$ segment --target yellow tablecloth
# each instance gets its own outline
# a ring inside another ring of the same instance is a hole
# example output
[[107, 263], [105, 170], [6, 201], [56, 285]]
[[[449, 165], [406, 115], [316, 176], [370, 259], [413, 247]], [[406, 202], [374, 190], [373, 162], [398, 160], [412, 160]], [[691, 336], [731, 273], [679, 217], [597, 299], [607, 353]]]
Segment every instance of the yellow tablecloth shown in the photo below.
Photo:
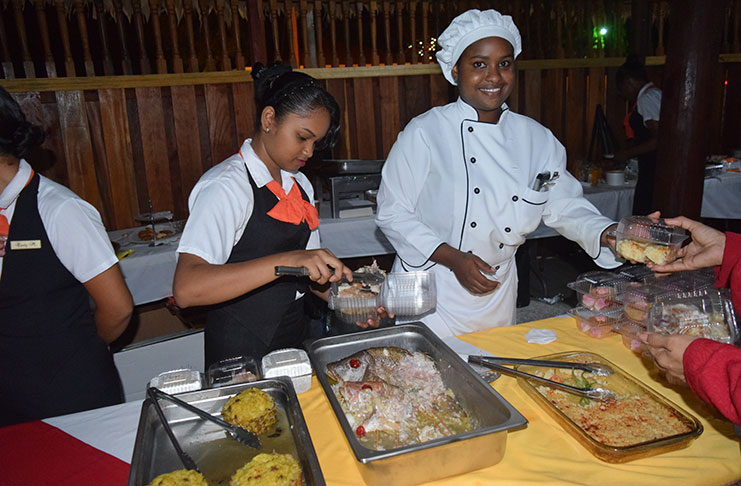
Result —
[[[539, 321], [460, 336], [463, 340], [495, 355], [514, 357], [532, 357], [573, 350], [584, 350], [599, 354], [700, 419], [704, 428], [703, 434], [684, 449], [622, 464], [610, 464], [597, 459], [564, 430], [531, 398], [520, 387], [514, 378], [504, 376], [493, 383], [494, 388], [529, 420], [527, 428], [508, 433], [505, 457], [495, 466], [426, 484], [466, 486], [505, 485], [635, 485], [640, 486], [677, 485], [723, 485], [741, 478], [741, 445], [734, 433], [732, 424], [697, 398], [687, 389], [673, 387], [660, 379], [647, 363], [623, 346], [619, 335], [599, 340], [587, 337], [578, 331], [572, 318], [553, 318]], [[330, 486], [350, 485], [355, 486], [364, 484], [356, 466], [356, 461], [318, 381], [314, 378], [311, 390], [298, 396], [326, 482]], [[525, 335], [531, 328], [545, 328], [555, 330], [559, 339], [546, 345], [526, 343]]]

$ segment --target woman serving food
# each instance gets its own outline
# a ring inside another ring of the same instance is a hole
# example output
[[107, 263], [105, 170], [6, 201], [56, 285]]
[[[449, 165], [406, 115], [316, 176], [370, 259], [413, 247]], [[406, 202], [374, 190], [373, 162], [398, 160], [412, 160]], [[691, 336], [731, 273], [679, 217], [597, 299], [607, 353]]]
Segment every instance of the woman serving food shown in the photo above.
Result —
[[[320, 248], [317, 211], [313, 205], [313, 189], [307, 178], [299, 171], [317, 148], [333, 147], [339, 128], [339, 109], [335, 100], [316, 80], [305, 74], [292, 71], [289, 65], [278, 63], [268, 67], [257, 64], [252, 72], [258, 109], [257, 128], [253, 138], [245, 140], [238, 152], [205, 173], [194, 188], [189, 197], [190, 214], [178, 247], [179, 256], [174, 279], [174, 296], [179, 306], [211, 305], [205, 329], [205, 350], [206, 366], [226, 358], [245, 355], [258, 359], [274, 349], [299, 346], [308, 335], [308, 318], [305, 314], [303, 297], [309, 289], [326, 300], [327, 291], [319, 287], [329, 282], [337, 282], [344, 276], [352, 280], [351, 272], [328, 250]], [[305, 267], [309, 272], [310, 285], [306, 278], [275, 276], [275, 266]]]
[[566, 171], [566, 151], [550, 131], [532, 119], [512, 112], [505, 103], [515, 86], [515, 60], [521, 51], [520, 35], [511, 18], [493, 10], [480, 11], [474, 9], [457, 16], [438, 39], [443, 49], [436, 54], [446, 80], [459, 87], [459, 99], [454, 103], [434, 108], [412, 120], [400, 134], [390, 152], [382, 173], [376, 222], [397, 251], [393, 271], [410, 271], [428, 269], [436, 274], [438, 302], [435, 313], [422, 318], [440, 336], [455, 335], [514, 323], [517, 282], [514, 254], [529, 233], [535, 230], [541, 221], [582, 246], [601, 266], [613, 268], [619, 265], [611, 251], [601, 250], [607, 243], [607, 229], [615, 222], [603, 216], [583, 197], [580, 183]]

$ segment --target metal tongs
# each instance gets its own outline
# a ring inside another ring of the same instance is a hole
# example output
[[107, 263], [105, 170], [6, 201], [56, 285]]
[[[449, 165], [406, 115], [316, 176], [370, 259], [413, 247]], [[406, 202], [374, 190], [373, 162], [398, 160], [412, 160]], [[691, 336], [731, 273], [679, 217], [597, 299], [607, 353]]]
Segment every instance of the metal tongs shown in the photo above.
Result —
[[[384, 280], [384, 276], [378, 273], [366, 272], [356, 272], [352, 272], [353, 281], [357, 281], [368, 284], [381, 284]], [[283, 275], [304, 277], [309, 276], [309, 272], [307, 268], [303, 267], [279, 266], [274, 267], [275, 275], [281, 276]], [[346, 280], [343, 274], [343, 280], [346, 281]]]
[[505, 364], [533, 366], [568, 369], [579, 369], [600, 376], [609, 376], [614, 372], [609, 366], [599, 363], [584, 363], [561, 361], [535, 360], [493, 357], [470, 355], [467, 362], [487, 367], [507, 375], [533, 380], [545, 385], [572, 393], [581, 396], [606, 402], [615, 401], [618, 396], [612, 391], [601, 387], [587, 388], [580, 388], [552, 381], [548, 379], [503, 366]]
[[147, 390], [147, 396], [152, 402], [155, 410], [178, 456], [185, 467], [190, 470], [194, 470], [200, 473], [200, 470], [190, 455], [182, 449], [159, 404], [157, 397], [157, 392], [164, 393], [156, 388], [148, 387]]
[[[193, 413], [203, 419], [211, 422], [221, 427], [233, 438], [239, 442], [250, 447], [257, 449], [261, 448], [261, 442], [258, 436], [252, 432], [239, 426], [228, 423], [223, 420], [204, 411], [157, 388], [151, 387], [147, 390], [157, 407], [156, 398], [163, 398]], [[166, 423], [162, 415], [159, 416]]]

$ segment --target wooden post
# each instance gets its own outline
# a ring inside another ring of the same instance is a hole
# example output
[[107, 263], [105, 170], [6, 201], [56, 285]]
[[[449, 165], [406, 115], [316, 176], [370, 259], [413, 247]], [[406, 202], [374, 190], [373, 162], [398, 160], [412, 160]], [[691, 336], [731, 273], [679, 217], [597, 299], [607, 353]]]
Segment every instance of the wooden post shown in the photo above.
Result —
[[113, 65], [109, 48], [108, 35], [105, 9], [103, 4], [103, 0], [94, 0], [94, 5], [97, 15], [97, 23], [101, 49], [103, 57], [102, 62], [104, 75], [109, 76], [114, 74]]
[[359, 52], [358, 65], [363, 67], [366, 63], [364, 52], [363, 39], [364, 39], [363, 32], [363, 14], [364, 4], [361, 2], [356, 2], [356, 8], [358, 36], [358, 46]]
[[657, 3], [658, 13], [657, 17], [658, 27], [658, 43], [656, 51], [656, 55], [660, 56], [664, 56], [666, 54], [664, 44], [664, 30], [665, 22], [667, 14], [668, 6], [665, 1], [662, 0]]
[[227, 46], [227, 38], [224, 14], [224, 2], [227, 0], [215, 0], [219, 30], [219, 35], [221, 46], [221, 58], [220, 69], [223, 71], [231, 70], [231, 61], [228, 55]]
[[30, 78], [35, 78], [36, 76], [34, 65], [30, 52], [29, 47], [22, 10], [25, 0], [14, 0], [12, 3], [14, 11], [17, 31], [20, 44], [23, 61], [23, 65], [25, 77]]
[[312, 65], [309, 49], [309, 41], [308, 10], [308, 0], [299, 0], [299, 13], [301, 18], [302, 32], [302, 51], [303, 63], [305, 67], [316, 67]]
[[349, 67], [353, 67], [353, 62], [352, 55], [350, 47], [350, 16], [351, 8], [349, 0], [343, 0], [343, 22], [345, 42], [345, 66]]
[[429, 1], [421, 1], [422, 10], [422, 14], [423, 48], [423, 56], [422, 63], [431, 63], [433, 59], [430, 59], [430, 41], [429, 28], [428, 23]]
[[324, 68], [326, 65], [323, 47], [322, 4], [322, 0], [315, 0], [314, 5], [314, 24], [316, 32], [316, 50], [318, 67]]
[[402, 66], [406, 61], [405, 50], [405, 46], [403, 38], [403, 18], [402, 14], [403, 10], [403, 3], [404, 2], [397, 0], [396, 5], [397, 26], [398, 40], [398, 54], [397, 63]]
[[48, 77], [57, 77], [55, 61], [51, 49], [48, 27], [46, 20], [44, 1], [42, 0], [33, 0], [39, 31], [41, 35], [42, 44], [45, 58], [45, 68]]
[[652, 54], [650, 38], [651, 20], [652, 17], [649, 8], [649, 2], [643, 1], [631, 1], [631, 19], [630, 46], [630, 53], [638, 55], [642, 60], [646, 56]]
[[299, 64], [298, 55], [299, 57], [298, 46], [298, 42], [297, 38], [298, 32], [297, 26], [295, 26], [295, 13], [292, 0], [284, 0], [284, 5], [286, 21], [286, 27], [289, 34], [289, 64], [295, 69]]
[[210, 41], [210, 30], [208, 25], [209, 7], [209, 0], [199, 0], [199, 4], [201, 12], [203, 28], [204, 28], [204, 39], [206, 51], [206, 56], [205, 71], [210, 72], [215, 71], [216, 67], [215, 59], [213, 56]]
[[232, 18], [232, 27], [235, 46], [235, 67], [242, 70], [245, 66], [245, 60], [242, 52], [239, 29], [240, 19], [238, 8], [238, 0], [231, 0], [230, 3]]
[[[141, 9], [141, 5], [139, 1], [133, 0], [132, 5], [134, 23], [139, 50], [139, 61], [141, 74], [147, 74], [151, 73], [151, 67], [146, 48], [144, 33], [143, 19]], [[57, 0], [62, 2], [65, 0]]]
[[196, 52], [195, 43], [195, 37], [193, 25], [193, 7], [192, 0], [183, 0], [185, 23], [189, 49], [188, 66], [188, 72], [199, 72], [199, 65]]
[[163, 52], [159, 19], [159, 0], [149, 0], [150, 8], [150, 21], [152, 25], [156, 51], [156, 66], [157, 74], [167, 74], [167, 67]]
[[378, 3], [376, 0], [371, 0], [369, 10], [371, 21], [371, 65], [379, 65], [380, 63], [377, 47], [377, 25]]
[[386, 65], [390, 65], [393, 63], [391, 41], [391, 26], [390, 19], [391, 1], [384, 1], [383, 4], [384, 28], [385, 38], [385, 50], [386, 48], [385, 63]]
[[122, 54], [121, 65], [123, 74], [128, 75], [133, 74], [132, 66], [124, 26], [125, 17], [123, 13], [122, 0], [113, 0], [116, 18], [117, 31], [121, 45]]
[[332, 66], [337, 67], [339, 66], [339, 60], [337, 51], [336, 20], [341, 18], [341, 7], [339, 10], [337, 7], [337, 0], [330, 0], [329, 3], [330, 32], [331, 38], [332, 60]]
[[411, 42], [412, 47], [411, 58], [411, 63], [414, 64], [418, 63], [418, 46], [416, 36], [416, 6], [417, 0], [409, 0], [409, 18], [410, 22]]
[[668, 53], [664, 73], [663, 95], [658, 137], [656, 179], [652, 206], [666, 216], [684, 215], [691, 218], [698, 218], [701, 210], [705, 159], [709, 152], [709, 134], [707, 124], [712, 115], [713, 103], [697, 101], [713, 99], [714, 82], [718, 68], [718, 58], [721, 41], [723, 16], [716, 13], [725, 11], [726, 0], [676, 0], [672, 5], [670, 22], [672, 27], [668, 47]]
[[183, 73], [183, 62], [179, 52], [179, 47], [177, 29], [177, 21], [175, 11], [175, 0], [166, 0], [166, 9], [168, 17], [168, 21], [170, 37], [170, 41], [172, 45], [172, 59], [173, 73]]
[[[5, 29], [5, 25], [3, 15], [4, 10], [0, 8], [0, 43], [2, 50], [3, 57], [1, 65], [3, 72], [4, 79], [15, 79], [15, 74], [14, 69], [8, 46], [7, 37]], [[62, 1], [64, 0], [57, 0]]]
[[[276, 60], [281, 60], [282, 56], [280, 51], [279, 40], [278, 11], [277, 0], [270, 0], [270, 5], [269, 12], [275, 53], [274, 56]], [[259, 36], [255, 33], [256, 29], [250, 29], [251, 34], [250, 39], [253, 55], [253, 62], [258, 61], [267, 62], [266, 46], [264, 45], [265, 35]], [[248, 0], [249, 19], [254, 19], [256, 18], [252, 12], [253, 2], [261, 3], [261, 0]], [[261, 48], [262, 51], [259, 57], [256, 51]], [[251, 28], [254, 21], [250, 21]], [[335, 43], [333, 37], [333, 50]], [[259, 43], [256, 46], [255, 42]]]

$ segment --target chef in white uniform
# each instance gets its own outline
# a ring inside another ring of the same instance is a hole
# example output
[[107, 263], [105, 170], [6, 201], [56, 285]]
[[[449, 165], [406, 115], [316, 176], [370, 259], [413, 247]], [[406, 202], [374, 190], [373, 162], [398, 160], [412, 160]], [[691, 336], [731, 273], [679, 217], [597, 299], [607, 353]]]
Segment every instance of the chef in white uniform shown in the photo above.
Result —
[[493, 10], [480, 11], [474, 9], [457, 16], [438, 39], [443, 49], [436, 54], [446, 79], [460, 88], [457, 102], [432, 109], [413, 119], [399, 135], [383, 168], [376, 222], [397, 251], [393, 272], [427, 270], [435, 274], [437, 286], [437, 308], [423, 319], [441, 338], [514, 323], [517, 285], [517, 275], [514, 257], [517, 248], [541, 221], [581, 246], [601, 266], [612, 269], [620, 264], [608, 246], [608, 230], [615, 222], [603, 216], [583, 195], [580, 183], [566, 171], [566, 150], [549, 130], [534, 120], [510, 111], [505, 102], [516, 85], [514, 61], [521, 51], [520, 35], [511, 18]]

